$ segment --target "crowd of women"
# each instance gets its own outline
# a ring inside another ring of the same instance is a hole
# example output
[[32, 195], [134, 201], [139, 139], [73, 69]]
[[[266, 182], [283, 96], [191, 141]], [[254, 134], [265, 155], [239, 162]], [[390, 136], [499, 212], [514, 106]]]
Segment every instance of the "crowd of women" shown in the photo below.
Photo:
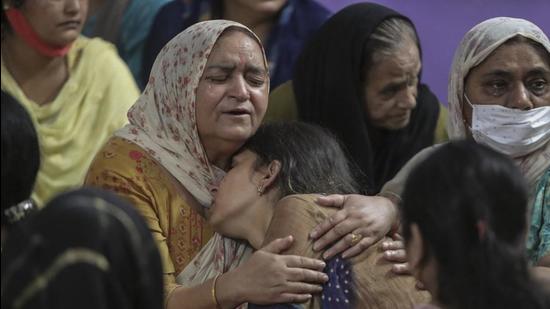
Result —
[[368, 308], [550, 308], [550, 42], [545, 32], [528, 20], [500, 16], [479, 23], [466, 33], [458, 46], [450, 72], [447, 104], [421, 82], [422, 56], [419, 35], [410, 19], [390, 8], [372, 3], [353, 4], [333, 14], [312, 0], [240, 1], [92, 0], [2, 0], [1, 103], [2, 308]]

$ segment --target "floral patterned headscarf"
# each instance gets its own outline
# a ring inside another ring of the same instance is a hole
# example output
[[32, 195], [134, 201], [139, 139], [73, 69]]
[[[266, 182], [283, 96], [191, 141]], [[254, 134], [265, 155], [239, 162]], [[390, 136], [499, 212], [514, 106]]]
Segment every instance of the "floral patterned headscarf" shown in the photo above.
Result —
[[[155, 60], [147, 86], [141, 96], [128, 113], [129, 124], [115, 134], [136, 144], [144, 149], [191, 193], [203, 207], [209, 207], [212, 201], [212, 196], [209, 190], [211, 184], [223, 176], [224, 172], [210, 163], [199, 136], [196, 120], [196, 91], [211, 51], [223, 31], [230, 27], [240, 28], [252, 35], [261, 47], [260, 41], [251, 30], [238, 23], [225, 20], [212, 20], [195, 24], [172, 39], [161, 51]], [[217, 275], [235, 268], [251, 254], [252, 248], [245, 243], [228, 238], [216, 233], [178, 277], [177, 282], [184, 285], [192, 285], [201, 283]], [[267, 69], [265, 53], [262, 47], [264, 63]]]
[[[482, 63], [497, 48], [512, 38], [519, 35], [532, 40], [540, 44], [550, 53], [550, 42], [548, 38], [540, 28], [527, 20], [507, 17], [497, 17], [485, 21], [472, 28], [463, 38], [455, 54], [452, 66], [448, 90], [449, 112], [449, 121], [446, 125], [450, 139], [460, 139], [466, 137], [467, 128], [465, 127], [463, 115], [464, 81], [470, 70]], [[516, 159], [530, 186], [533, 187], [544, 171], [550, 167], [550, 142], [540, 149], [522, 158]]]
[[[188, 28], [170, 41], [160, 52], [153, 66], [148, 84], [140, 97], [128, 112], [129, 125], [114, 134], [136, 144], [144, 149], [196, 198], [203, 207], [209, 207], [212, 200], [209, 185], [224, 173], [210, 163], [200, 140], [195, 117], [196, 103], [196, 91], [211, 50], [224, 30], [230, 27], [240, 28], [252, 35], [261, 47], [260, 41], [247, 27], [235, 22], [224, 20], [213, 20], [198, 23]], [[267, 67], [265, 55], [262, 47], [264, 63]]]

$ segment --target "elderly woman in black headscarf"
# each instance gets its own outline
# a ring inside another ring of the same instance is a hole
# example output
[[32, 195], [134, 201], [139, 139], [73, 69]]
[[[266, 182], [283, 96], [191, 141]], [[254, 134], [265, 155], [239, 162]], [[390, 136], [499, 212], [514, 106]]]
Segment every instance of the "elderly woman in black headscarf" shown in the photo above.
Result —
[[420, 83], [421, 67], [421, 51], [417, 34], [413, 24], [408, 18], [384, 6], [368, 3], [361, 3], [346, 7], [329, 19], [304, 49], [296, 64], [292, 84], [285, 84], [270, 95], [270, 105], [266, 116], [267, 120], [296, 118], [319, 124], [332, 130], [343, 142], [359, 169], [358, 174], [366, 192], [370, 194], [378, 193], [382, 185], [394, 176], [411, 157], [425, 147], [446, 139], [444, 128], [446, 111], [426, 85]]
[[13, 228], [2, 250], [1, 277], [2, 308], [152, 308], [162, 308], [163, 300], [162, 270], [159, 253], [146, 224], [134, 208], [117, 197], [113, 194], [95, 189], [80, 189], [57, 197], [35, 215]]

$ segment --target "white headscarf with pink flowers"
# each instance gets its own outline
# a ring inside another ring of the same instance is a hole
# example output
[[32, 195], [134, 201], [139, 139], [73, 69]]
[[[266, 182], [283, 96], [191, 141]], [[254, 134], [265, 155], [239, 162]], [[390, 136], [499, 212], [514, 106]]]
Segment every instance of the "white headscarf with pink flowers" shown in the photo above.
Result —
[[196, 122], [196, 91], [212, 48], [223, 31], [230, 27], [241, 28], [248, 32], [260, 42], [251, 30], [238, 23], [224, 20], [213, 20], [194, 24], [175, 37], [161, 50], [154, 63], [147, 86], [137, 101], [128, 112], [129, 124], [114, 134], [136, 144], [143, 148], [196, 198], [203, 207], [209, 207], [212, 201], [212, 196], [209, 190], [210, 185], [217, 175], [217, 168], [210, 164], [200, 140]]
[[[239, 23], [223, 20], [212, 20], [194, 24], [175, 37], [161, 50], [154, 63], [148, 84], [139, 99], [128, 112], [129, 124], [114, 134], [136, 144], [143, 148], [179, 182], [190, 192], [203, 207], [209, 207], [212, 201], [212, 196], [209, 190], [211, 184], [225, 173], [210, 163], [200, 140], [196, 122], [196, 91], [211, 51], [223, 31], [230, 27], [236, 27], [250, 33], [261, 46], [260, 40], [247, 28]], [[178, 278], [178, 283], [189, 285], [198, 284], [216, 275], [234, 268], [249, 255], [252, 250], [247, 244], [215, 234], [193, 261], [189, 264]], [[265, 53], [262, 48], [264, 63], [267, 67]]]
[[[455, 54], [452, 66], [448, 90], [449, 112], [449, 121], [446, 125], [450, 139], [458, 139], [465, 138], [467, 130], [465, 126], [463, 115], [464, 81], [470, 70], [480, 64], [496, 49], [510, 39], [519, 35], [539, 43], [550, 53], [550, 41], [541, 29], [534, 24], [526, 20], [507, 17], [497, 17], [485, 21], [477, 25], [466, 34]], [[550, 143], [547, 143], [536, 151], [522, 158], [516, 160], [527, 179], [530, 187], [534, 187], [538, 179], [546, 169], [550, 168]]]

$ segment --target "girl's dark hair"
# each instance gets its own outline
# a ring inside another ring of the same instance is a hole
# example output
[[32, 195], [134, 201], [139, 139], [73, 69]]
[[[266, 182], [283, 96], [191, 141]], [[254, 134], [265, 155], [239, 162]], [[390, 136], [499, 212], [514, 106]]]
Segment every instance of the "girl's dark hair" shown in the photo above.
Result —
[[[11, 96], [2, 90], [1, 97], [1, 202], [2, 214], [4, 210], [21, 202], [29, 198], [33, 189], [40, 162], [39, 144], [37, 134], [30, 116], [22, 105]], [[5, 225], [5, 217], [2, 215], [2, 225]]]
[[249, 150], [258, 155], [257, 167], [264, 166], [275, 160], [281, 162], [281, 169], [274, 186], [279, 188], [282, 197], [292, 194], [331, 193], [347, 194], [359, 192], [358, 185], [352, 176], [349, 162], [337, 139], [325, 129], [315, 125], [298, 122], [275, 122], [262, 125], [243, 147], [243, 149]]
[[522, 174], [511, 160], [489, 148], [471, 141], [456, 141], [439, 147], [412, 171], [406, 182], [402, 205], [403, 226], [405, 241], [410, 241], [410, 224], [416, 223], [424, 240], [423, 263], [431, 256], [437, 262], [437, 299], [447, 308], [549, 308], [549, 300], [530, 278], [524, 246], [524, 236], [526, 232], [528, 193]]

